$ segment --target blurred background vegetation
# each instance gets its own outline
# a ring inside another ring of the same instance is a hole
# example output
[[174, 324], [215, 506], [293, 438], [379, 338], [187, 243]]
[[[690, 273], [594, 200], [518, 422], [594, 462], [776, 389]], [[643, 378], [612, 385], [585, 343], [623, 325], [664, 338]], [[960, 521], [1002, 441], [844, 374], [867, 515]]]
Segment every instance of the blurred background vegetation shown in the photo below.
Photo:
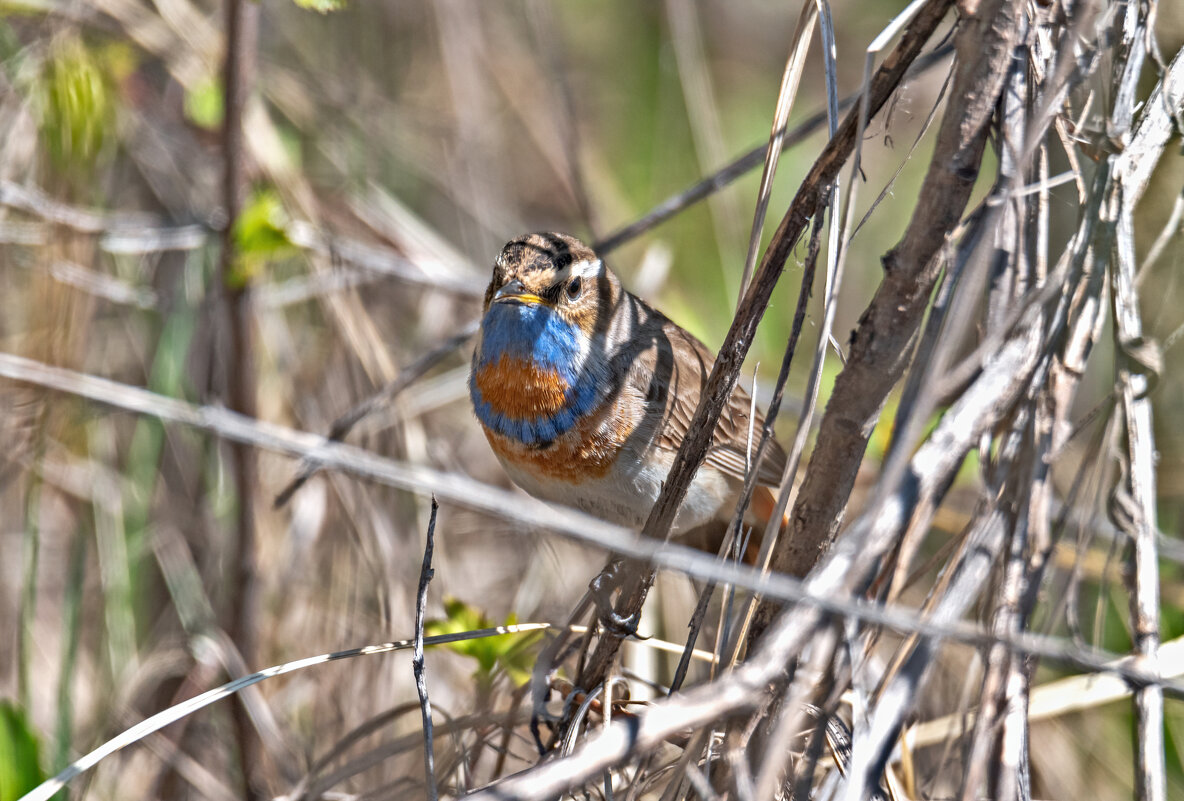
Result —
[[[198, 403], [226, 402], [228, 334], [219, 281], [253, 288], [258, 417], [315, 433], [398, 376], [399, 369], [476, 318], [491, 261], [504, 241], [527, 230], [562, 229], [596, 241], [766, 139], [798, 7], [756, 0], [573, 3], [261, 1], [250, 95], [245, 111], [248, 198], [233, 233], [240, 257], [220, 280], [224, 22], [220, 6], [201, 0], [2, 0], [0, 43], [0, 349]], [[0, 801], [6, 801], [141, 718], [243, 671], [225, 631], [247, 605], [256, 640], [246, 668], [410, 635], [428, 500], [338, 475], [320, 474], [279, 511], [270, 502], [299, 468], [293, 460], [259, 453], [256, 577], [244, 596], [235, 585], [234, 515], [239, 501], [223, 441], [11, 382], [0, 382]], [[330, 769], [419, 728], [407, 658], [397, 655], [334, 664], [264, 685], [251, 715], [264, 747], [253, 778], [266, 795], [284, 795], [323, 758]], [[445, 628], [507, 619], [563, 621], [604, 555], [459, 508], [441, 508], [430, 613]], [[760, 170], [621, 247], [607, 259], [632, 287], [712, 346], [721, 341], [734, 309]], [[890, 190], [855, 238], [835, 331], [841, 344], [879, 283], [880, 259], [904, 230], [932, 143], [921, 133], [945, 76], [940, 68], [917, 78], [867, 132], [861, 210]], [[79, 797], [239, 798], [242, 788], [231, 713], [216, 706], [109, 760], [70, 793]], [[508, 485], [469, 413], [466, 386], [468, 352], [461, 348], [350, 438], [384, 455]], [[1039, 798], [1130, 797], [1130, 706], [1113, 704], [1034, 724], [1033, 762]], [[1048, 582], [1055, 599], [1041, 625], [1120, 651], [1130, 647], [1119, 547], [1084, 535]], [[447, 716], [504, 709], [528, 662], [517, 648], [428, 652], [434, 705]], [[1155, 391], [1161, 529], [1184, 535], [1184, 348], [1173, 349]], [[866, 45], [905, 4], [896, 0], [834, 0], [841, 96], [859, 88]], [[1163, 342], [1182, 323], [1181, 248], [1177, 237], [1140, 286], [1149, 334]], [[408, 746], [338, 778], [332, 789], [385, 797], [421, 791], [419, 751]], [[788, 334], [799, 273], [792, 261], [745, 370], [766, 398]], [[1178, 139], [1159, 169], [1138, 217], [1141, 254], [1164, 226], [1184, 179]], [[680, 642], [694, 597], [689, 581], [664, 576], [643, 630]], [[824, 126], [784, 155], [769, 210], [777, 219], [826, 137]], [[1163, 568], [1164, 640], [1184, 633], [1184, 577], [1176, 565]], [[1081, 400], [1081, 418], [1112, 389], [1112, 352], [1104, 336]], [[1169, 759], [1175, 791], [1184, 795], [1184, 709], [1168, 701]], [[462, 767], [457, 782], [487, 780], [496, 757], [437, 736]], [[1162, 3], [1155, 35], [1168, 58], [1184, 43], [1184, 4]], [[927, 706], [948, 712], [963, 687], [970, 653], [949, 646], [950, 676]], [[814, 47], [793, 122], [825, 108], [822, 68]], [[1078, 502], [1088, 513], [1102, 513], [1113, 468], [1100, 460]], [[1063, 237], [1076, 224], [1072, 185], [1054, 189], [1053, 230]], [[1056, 466], [1063, 492], [1089, 452], [1095, 422]], [[668, 679], [675, 658], [630, 652], [636, 671]], [[518, 735], [500, 746], [510, 767], [533, 761], [531, 742]], [[963, 525], [974, 495], [937, 518], [951, 532]], [[873, 475], [885, 440], [874, 438], [865, 469]], [[791, 376], [790, 394], [803, 389], [804, 365]], [[391, 709], [387, 726], [356, 730]]]

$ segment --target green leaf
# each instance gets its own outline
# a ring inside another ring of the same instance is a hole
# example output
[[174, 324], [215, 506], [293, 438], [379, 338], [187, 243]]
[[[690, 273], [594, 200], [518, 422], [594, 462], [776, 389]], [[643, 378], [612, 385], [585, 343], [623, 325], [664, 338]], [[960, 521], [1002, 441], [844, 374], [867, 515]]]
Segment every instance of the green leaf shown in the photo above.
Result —
[[213, 131], [218, 129], [222, 126], [224, 111], [224, 101], [221, 83], [212, 78], [208, 78], [186, 92], [184, 100], [184, 112], [186, 117], [197, 126]]
[[294, 0], [295, 4], [301, 8], [308, 10], [315, 11], [324, 14], [344, 9], [346, 5], [345, 0]]
[[238, 258], [234, 272], [227, 279], [232, 287], [242, 287], [259, 273], [264, 265], [269, 261], [288, 257], [298, 252], [287, 236], [286, 229], [289, 219], [279, 195], [272, 189], [262, 189], [253, 193], [237, 219], [235, 229], [235, 238]]
[[[533, 646], [540, 640], [541, 632], [508, 634], [450, 643], [444, 647], [477, 661], [478, 668], [474, 675], [480, 687], [486, 690], [490, 687], [499, 668], [505, 672], [515, 684], [519, 686], [529, 680], [533, 663]], [[444, 600], [446, 618], [439, 620], [425, 622], [425, 635], [431, 636], [471, 631], [498, 625], [477, 608], [451, 597]], [[517, 621], [517, 617], [511, 614], [502, 625], [514, 625]]]
[[0, 701], [0, 801], [14, 801], [42, 783], [46, 778], [40, 767], [39, 743], [23, 712], [8, 701]]

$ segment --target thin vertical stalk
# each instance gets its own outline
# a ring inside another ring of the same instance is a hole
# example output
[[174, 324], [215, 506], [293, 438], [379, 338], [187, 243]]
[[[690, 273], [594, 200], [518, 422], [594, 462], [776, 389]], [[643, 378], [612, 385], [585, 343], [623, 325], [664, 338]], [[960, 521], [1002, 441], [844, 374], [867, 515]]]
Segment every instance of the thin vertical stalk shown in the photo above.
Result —
[[[1134, 235], [1134, 209], [1174, 127], [1172, 120], [1184, 106], [1184, 52], [1176, 57], [1145, 104], [1137, 124], [1132, 128], [1136, 104], [1134, 96], [1146, 51], [1150, 10], [1141, 3], [1129, 2], [1123, 16], [1116, 71], [1119, 89], [1107, 133], [1126, 146], [1109, 160], [1114, 166], [1115, 183], [1102, 214], [1115, 235], [1110, 275], [1117, 356], [1116, 367], [1128, 448], [1122, 459], [1125, 485], [1118, 491], [1129, 496], [1132, 518], [1125, 526], [1133, 542], [1131, 578], [1131, 613], [1135, 654], [1153, 671], [1158, 668], [1160, 592], [1158, 566], [1155, 450], [1150, 393], [1162, 354], [1155, 344], [1144, 339], [1137, 294], [1137, 266]], [[1135, 794], [1140, 801], [1161, 801], [1166, 798], [1166, 775], [1163, 690], [1160, 686], [1146, 685], [1135, 689]]]
[[[251, 295], [247, 277], [238, 269], [236, 226], [245, 198], [245, 151], [243, 116], [254, 68], [259, 5], [242, 0], [227, 0], [225, 8], [226, 46], [223, 76], [224, 110], [222, 141], [224, 163], [222, 192], [226, 218], [219, 272], [225, 311], [228, 317], [229, 346], [223, 354], [228, 405], [233, 411], [254, 418], [256, 390], [251, 332]], [[253, 618], [256, 550], [254, 523], [256, 469], [252, 449], [242, 444], [233, 444], [230, 451], [237, 496], [236, 547], [226, 607], [228, 632], [248, 667], [254, 662], [255, 635]], [[259, 747], [244, 706], [237, 704], [233, 707], [234, 729], [242, 768], [245, 798], [261, 797], [249, 779], [252, 766], [258, 763]]]
[[[1133, 521], [1132, 591], [1131, 608], [1135, 651], [1154, 669], [1158, 659], [1160, 594], [1158, 570], [1155, 451], [1148, 375], [1131, 366], [1132, 359], [1122, 358], [1119, 373], [1129, 464], [1126, 489], [1137, 512]], [[1148, 685], [1136, 689], [1134, 696], [1136, 728], [1136, 794], [1140, 801], [1162, 801], [1166, 796], [1166, 780], [1163, 691], [1160, 686]], [[1119, 196], [1116, 201], [1123, 204], [1118, 223], [1117, 249], [1120, 255], [1112, 267], [1111, 279], [1118, 346], [1126, 356], [1128, 346], [1142, 341], [1142, 330], [1135, 287], [1134, 229], [1131, 205]]]
[[[87, 553], [86, 538], [81, 531], [76, 531], [70, 548], [69, 569], [69, 580], [65, 586], [63, 603], [64, 617], [62, 628], [63, 653], [57, 689], [54, 770], [60, 770], [69, 764], [74, 717], [75, 698], [73, 692], [73, 680], [78, 658], [81, 612]], [[62, 799], [68, 795], [63, 792]]]
[[[813, 3], [804, 1], [795, 29], [791, 49], [785, 65], [766, 154], [741, 280], [738, 298], [738, 310], [743, 300], [757, 259], [774, 177], [783, 145], [787, 123], [796, 98], [814, 28], [818, 19], [818, 7]], [[832, 107], [829, 118], [833, 137], [835, 121]], [[866, 92], [863, 99], [866, 104]]]
[[428, 801], [438, 801], [438, 788], [434, 760], [434, 744], [432, 710], [428, 694], [424, 664], [423, 642], [428, 588], [435, 572], [431, 565], [434, 549], [434, 538], [438, 507], [437, 500], [433, 497], [431, 501], [430, 519], [427, 530], [425, 547], [418, 586], [415, 619], [415, 631], [412, 664], [421, 713], [424, 737], [424, 762]]

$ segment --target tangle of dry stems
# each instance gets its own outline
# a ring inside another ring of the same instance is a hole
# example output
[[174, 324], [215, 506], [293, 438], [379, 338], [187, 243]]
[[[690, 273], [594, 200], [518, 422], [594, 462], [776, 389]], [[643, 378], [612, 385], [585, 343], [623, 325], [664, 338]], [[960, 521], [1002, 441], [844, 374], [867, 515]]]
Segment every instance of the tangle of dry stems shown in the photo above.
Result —
[[[1028, 734], [1034, 671], [1042, 658], [1120, 676], [1134, 688], [1136, 796], [1142, 801], [1166, 798], [1163, 692], [1184, 693], [1159, 667], [1158, 532], [1151, 397], [1162, 355], [1140, 319], [1133, 210], [1184, 111], [1184, 51], [1164, 67], [1149, 99], [1137, 101], [1155, 3], [1028, 3], [1012, 0], [959, 3], [953, 74], [921, 196], [902, 239], [883, 258], [884, 277], [853, 333], [800, 488], [789, 475], [780, 502], [793, 498], [788, 536], [774, 549], [771, 574], [715, 560], [664, 541], [787, 260], [811, 221], [821, 220], [842, 166], [858, 158], [864, 130], [936, 38], [953, 0], [919, 0], [909, 7], [906, 29], [820, 155], [793, 199], [741, 302], [682, 449], [641, 537], [573, 512], [560, 512], [457, 475], [384, 459], [339, 442], [359, 419], [390, 400], [468, 338], [469, 328], [397, 374], [377, 359], [374, 374], [387, 373], [384, 393], [354, 410], [325, 439], [251, 419], [251, 385], [232, 385], [232, 410], [197, 406], [28, 359], [0, 354], [0, 375], [207, 431], [239, 444], [239, 474], [249, 481], [253, 449], [267, 448], [303, 458], [307, 467], [281, 498], [288, 499], [316, 468], [330, 468], [532, 525], [661, 567], [748, 589], [762, 601], [747, 640], [748, 658], [716, 679], [624, 715], [601, 702], [612, 721], [567, 752], [473, 792], [473, 799], [546, 799], [603, 782], [607, 797], [630, 765], [654, 766], [660, 750], [678, 743], [681, 755], [660, 770], [634, 772], [630, 794], [661, 773], [665, 799], [728, 793], [735, 798], [811, 797], [825, 733], [838, 724], [837, 705], [846, 692], [856, 697], [839, 795], [852, 800], [901, 792], [891, 764], [909, 719], [917, 714], [946, 642], [970, 643], [981, 652], [982, 681], [966, 694], [965, 764], [947, 789], [961, 798], [1031, 799], [1033, 782]], [[1072, 436], [1072, 403], [1108, 317], [1114, 322], [1116, 399], [1112, 523], [1130, 547], [1132, 655], [1127, 658], [1031, 632], [1041, 593], [1071, 505], [1057, 516], [1051, 467]], [[100, 237], [107, 251], [191, 249], [203, 245], [209, 230], [201, 226], [161, 227], [153, 219], [92, 213], [3, 182], [0, 205]], [[919, 609], [901, 603], [938, 512], [967, 456], [977, 451], [983, 490]], [[288, 233], [311, 252], [464, 295], [474, 293], [457, 269], [432, 275], [402, 253], [325, 235], [311, 223], [298, 223]], [[903, 379], [892, 445], [866, 501], [844, 522], [872, 430]], [[565, 700], [589, 710], [610, 679], [621, 638], [601, 632]], [[1053, 155], [1072, 163], [1078, 192], [1076, 227], [1061, 243], [1049, 226]], [[227, 69], [227, 152], [258, 146], [237, 139], [249, 110], [237, 93], [244, 76]], [[158, 298], [112, 280], [97, 283], [68, 265], [59, 274], [146, 308]], [[651, 569], [623, 589], [615, 611], [625, 619], [639, 612], [655, 574]], [[32, 246], [48, 241], [44, 226], [4, 222], [0, 239]], [[983, 201], [967, 212], [990, 145], [999, 165]], [[240, 206], [243, 179], [231, 157], [224, 180], [228, 210]], [[244, 296], [231, 297], [240, 353], [249, 354]], [[239, 594], [251, 593], [250, 537], [243, 534]], [[338, 778], [298, 785], [297, 795], [326, 791]], [[253, 753], [248, 723], [240, 720], [239, 753]], [[605, 250], [643, 229], [634, 226], [604, 239]], [[249, 620], [227, 625], [249, 644]], [[426, 786], [434, 789], [438, 775], [428, 752]], [[1098, 85], [1117, 88], [1104, 109]], [[799, 756], [797, 741], [802, 730], [815, 731]], [[308, 198], [308, 187], [292, 182], [291, 195]], [[522, 717], [507, 712], [506, 738]], [[779, 117], [769, 155], [782, 145]], [[365, 758], [379, 761], [393, 752], [386, 746]], [[435, 733], [459, 730], [460, 718]], [[231, 372], [251, 373], [249, 360]], [[982, 624], [965, 621], [977, 608]]]

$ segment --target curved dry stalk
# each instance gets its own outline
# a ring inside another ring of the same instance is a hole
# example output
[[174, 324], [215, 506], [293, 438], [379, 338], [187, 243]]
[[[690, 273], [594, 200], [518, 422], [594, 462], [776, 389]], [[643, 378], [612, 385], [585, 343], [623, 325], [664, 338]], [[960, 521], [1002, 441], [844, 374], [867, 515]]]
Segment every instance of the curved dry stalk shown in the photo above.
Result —
[[[784, 147], [784, 134], [798, 91], [814, 29], [819, 17], [817, 4], [804, 1], [793, 34], [790, 53], [786, 61], [773, 117], [772, 129], [766, 150], [763, 167], [740, 284], [737, 301], [738, 305], [743, 301], [758, 255], [774, 178], [780, 155]], [[833, 62], [833, 52], [827, 47], [828, 65]], [[833, 113], [829, 115], [833, 137], [835, 121]], [[833, 82], [828, 82], [831, 88], [833, 98]]]
[[[71, 781], [89, 770], [106, 757], [183, 718], [216, 702], [235, 695], [242, 690], [265, 680], [330, 662], [361, 656], [368, 656], [413, 649], [415, 645], [415, 638], [327, 653], [281, 664], [239, 678], [203, 693], [149, 717], [75, 761], [65, 769], [22, 797], [19, 801], [48, 801]], [[532, 632], [550, 628], [548, 623], [528, 623], [427, 637], [422, 642], [426, 645], [438, 645], [507, 634]], [[416, 734], [417, 741], [422, 737]]]

